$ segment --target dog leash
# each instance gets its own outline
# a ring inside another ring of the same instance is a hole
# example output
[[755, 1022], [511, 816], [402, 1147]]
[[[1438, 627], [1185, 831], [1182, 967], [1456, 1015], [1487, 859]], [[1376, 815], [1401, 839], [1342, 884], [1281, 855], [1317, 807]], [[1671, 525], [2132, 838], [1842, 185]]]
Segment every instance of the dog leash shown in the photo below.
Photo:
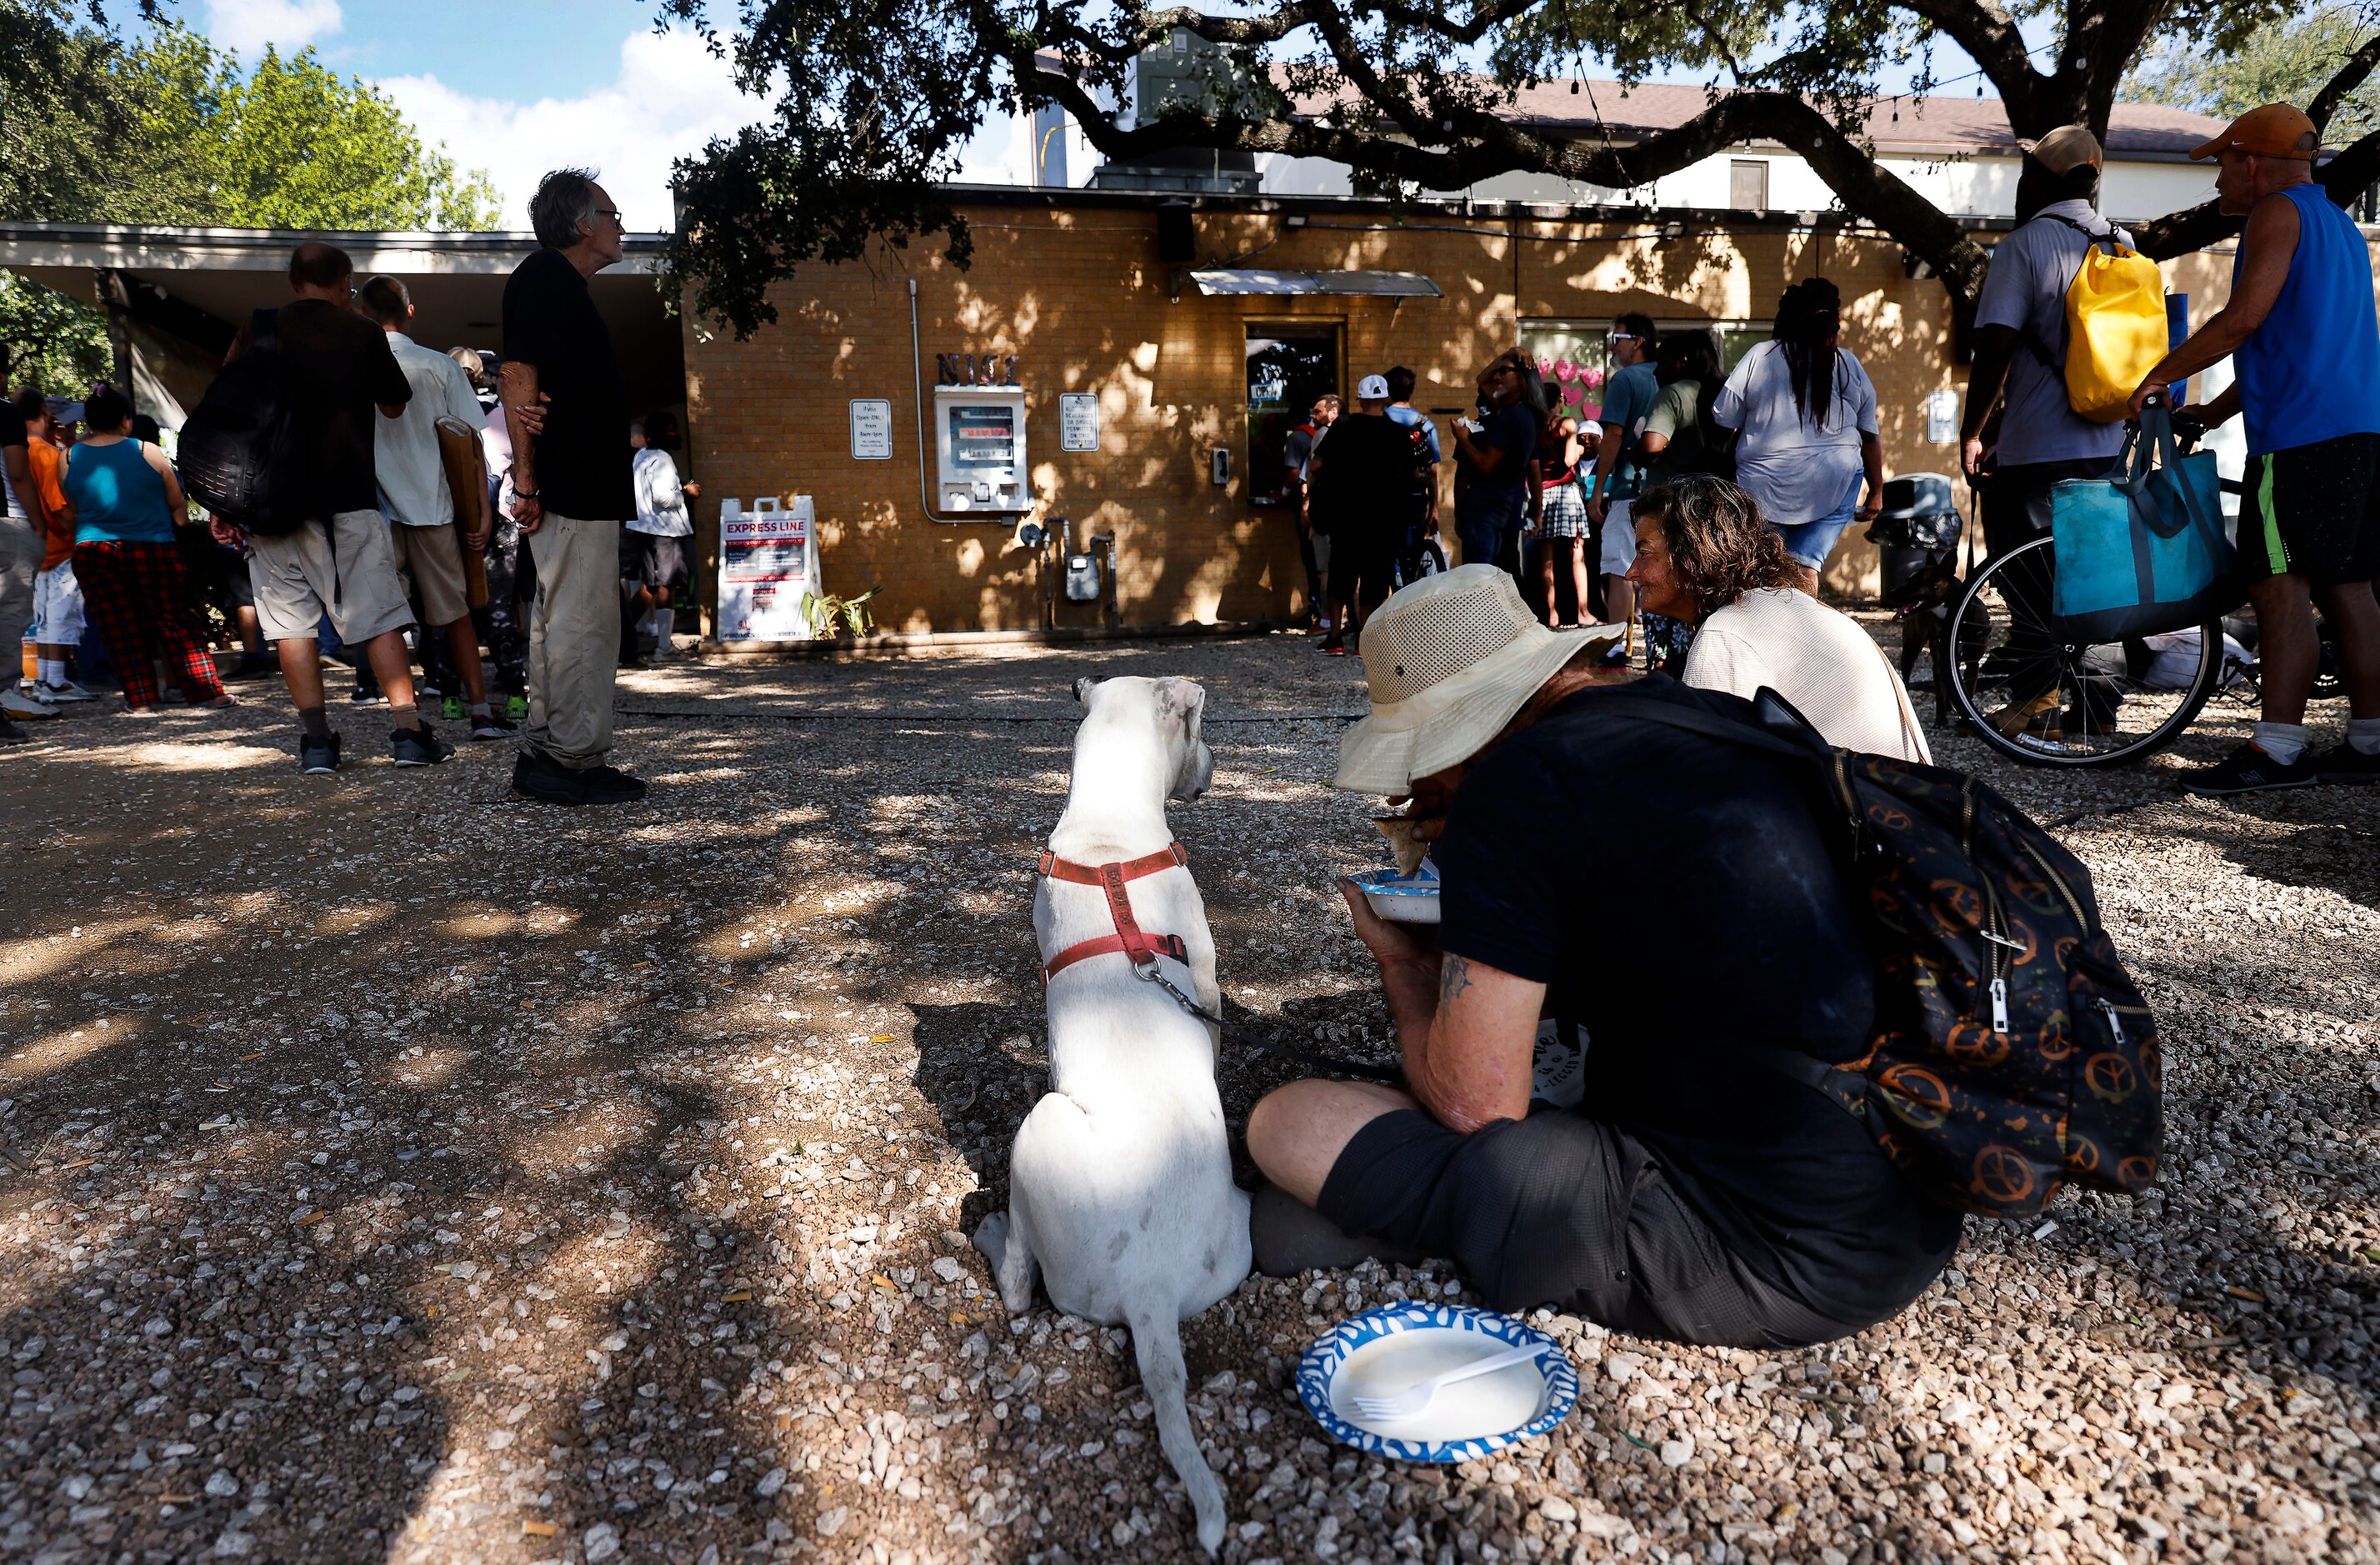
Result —
[[1045, 847], [1037, 864], [1037, 872], [1044, 878], [1099, 888], [1105, 894], [1116, 932], [1071, 945], [1043, 965], [1044, 983], [1067, 967], [1096, 955], [1125, 953], [1135, 977], [1160, 987], [1184, 1012], [1217, 1028], [1228, 1039], [1311, 1068], [1402, 1086], [1402, 1072], [1338, 1059], [1293, 1048], [1243, 1029], [1233, 1029], [1220, 1017], [1209, 1013], [1164, 974], [1158, 957], [1166, 955], [1187, 966], [1187, 944], [1180, 935], [1148, 935], [1138, 927], [1125, 886], [1131, 880], [1187, 867], [1186, 851], [1176, 842], [1163, 850], [1131, 860], [1087, 866], [1062, 859]]

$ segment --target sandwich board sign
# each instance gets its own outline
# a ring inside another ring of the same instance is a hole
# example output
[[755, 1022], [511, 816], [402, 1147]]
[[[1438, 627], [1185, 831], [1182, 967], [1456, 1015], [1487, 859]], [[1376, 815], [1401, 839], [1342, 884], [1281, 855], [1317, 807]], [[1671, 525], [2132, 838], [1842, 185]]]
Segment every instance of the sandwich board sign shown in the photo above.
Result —
[[724, 644], [813, 639], [813, 631], [802, 607], [804, 597], [820, 591], [812, 496], [795, 495], [789, 505], [779, 496], [760, 496], [748, 508], [734, 498], [722, 504], [718, 622], [718, 639]]

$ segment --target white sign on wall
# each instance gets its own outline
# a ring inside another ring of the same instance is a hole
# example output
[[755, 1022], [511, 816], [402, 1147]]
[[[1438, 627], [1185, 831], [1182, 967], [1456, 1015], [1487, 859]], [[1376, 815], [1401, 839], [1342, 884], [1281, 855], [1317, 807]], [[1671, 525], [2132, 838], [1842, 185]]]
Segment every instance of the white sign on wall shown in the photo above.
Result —
[[1957, 443], [1959, 436], [1959, 400], [1956, 391], [1943, 387], [1929, 394], [1926, 403], [1926, 439], [1930, 443], [1944, 444]]
[[892, 405], [889, 399], [867, 398], [850, 400], [849, 406], [851, 455], [855, 460], [888, 460], [892, 456]]
[[1065, 393], [1060, 396], [1061, 450], [1066, 453], [1095, 453], [1099, 449], [1101, 436], [1099, 400], [1095, 393]]

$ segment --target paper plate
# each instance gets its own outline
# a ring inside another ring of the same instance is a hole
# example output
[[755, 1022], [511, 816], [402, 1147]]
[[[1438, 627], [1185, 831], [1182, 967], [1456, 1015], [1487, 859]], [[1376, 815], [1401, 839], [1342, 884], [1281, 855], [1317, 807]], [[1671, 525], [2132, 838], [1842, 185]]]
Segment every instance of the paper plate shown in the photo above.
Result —
[[1374, 914], [1390, 921], [1437, 924], [1440, 919], [1440, 884], [1434, 867], [1427, 858], [1411, 878], [1402, 876], [1393, 869], [1383, 868], [1361, 872], [1348, 877], [1364, 893]]
[[[1515, 1317], [1463, 1305], [1408, 1303], [1377, 1308], [1351, 1317], [1319, 1338], [1304, 1355], [1296, 1374], [1296, 1390], [1308, 1410], [1334, 1438], [1360, 1450], [1402, 1461], [1451, 1463], [1475, 1460], [1553, 1428], [1566, 1417], [1579, 1396], [1578, 1377], [1566, 1353], [1550, 1337]], [[1435, 1374], [1522, 1345], [1548, 1344], [1539, 1359], [1445, 1389], [1422, 1414], [1392, 1424], [1367, 1425], [1354, 1413], [1354, 1396], [1392, 1394]]]

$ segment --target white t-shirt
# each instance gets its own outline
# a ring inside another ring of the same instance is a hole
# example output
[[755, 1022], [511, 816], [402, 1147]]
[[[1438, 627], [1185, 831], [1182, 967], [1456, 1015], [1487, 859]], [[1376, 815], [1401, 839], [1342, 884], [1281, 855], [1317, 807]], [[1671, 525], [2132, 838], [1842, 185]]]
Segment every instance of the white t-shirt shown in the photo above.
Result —
[[637, 450], [631, 470], [638, 514], [625, 524], [628, 529], [652, 535], [683, 537], [692, 534], [680, 479], [673, 459], [666, 451], [649, 446]]
[[1752, 698], [1763, 685], [1778, 690], [1834, 746], [1931, 764], [1931, 753], [1896, 671], [1866, 632], [1852, 619], [1797, 589], [1758, 589], [1706, 616], [1694, 632], [1682, 673], [1683, 684]]
[[412, 388], [413, 395], [397, 419], [373, 415], [374, 467], [382, 516], [404, 525], [420, 527], [452, 525], [455, 518], [435, 426], [441, 416], [455, 416], [475, 431], [483, 430], [487, 421], [462, 367], [443, 353], [419, 346], [402, 333], [387, 332], [388, 345]]
[[1803, 415], [1794, 399], [1789, 363], [1780, 344], [1767, 340], [1754, 346], [1738, 364], [1712, 406], [1712, 417], [1718, 424], [1742, 431], [1737, 448], [1737, 483], [1752, 496], [1767, 522], [1782, 527], [1815, 522], [1849, 510], [1858, 498], [1851, 491], [1862, 476], [1861, 436], [1878, 431], [1876, 394], [1870, 379], [1851, 351], [1837, 348], [1832, 398], [1822, 427]]

